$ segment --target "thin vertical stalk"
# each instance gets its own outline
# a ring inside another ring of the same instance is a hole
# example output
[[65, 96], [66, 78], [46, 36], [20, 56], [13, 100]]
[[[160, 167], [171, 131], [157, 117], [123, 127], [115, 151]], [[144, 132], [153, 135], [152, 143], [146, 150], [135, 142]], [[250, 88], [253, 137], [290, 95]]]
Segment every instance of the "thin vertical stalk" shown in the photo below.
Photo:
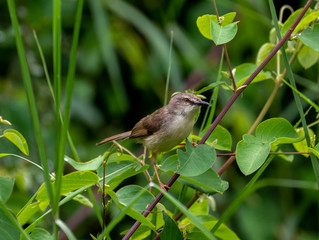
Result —
[[168, 91], [170, 80], [171, 67], [172, 61], [172, 53], [173, 41], [173, 37], [174, 33], [172, 30], [171, 32], [170, 47], [169, 54], [168, 69], [166, 82], [165, 93], [164, 101], [164, 105], [166, 105], [168, 101]]
[[[55, 190], [55, 196], [54, 200], [51, 205], [53, 214], [55, 219], [59, 219], [58, 210], [58, 203], [59, 199], [62, 176], [58, 171], [60, 167], [61, 163], [59, 160], [59, 146], [61, 130], [61, 123], [59, 114], [61, 102], [61, 0], [53, 0], [53, 24], [52, 28], [53, 36], [53, 77], [54, 83], [55, 105], [55, 127], [56, 139], [55, 143], [56, 155], [55, 165], [56, 177], [56, 182], [54, 192]], [[55, 235], [57, 239], [57, 230], [56, 228]]]
[[39, 153], [39, 155], [43, 169], [43, 174], [46, 187], [51, 204], [53, 200], [53, 192], [50, 179], [50, 173], [47, 160], [43, 139], [41, 134], [41, 130], [40, 125], [35, 99], [32, 87], [31, 78], [24, 48], [21, 34], [15, 8], [14, 0], [7, 0], [9, 11], [10, 16], [16, 39], [17, 50], [21, 67], [22, 75], [28, 102], [29, 109], [31, 114], [34, 131]]

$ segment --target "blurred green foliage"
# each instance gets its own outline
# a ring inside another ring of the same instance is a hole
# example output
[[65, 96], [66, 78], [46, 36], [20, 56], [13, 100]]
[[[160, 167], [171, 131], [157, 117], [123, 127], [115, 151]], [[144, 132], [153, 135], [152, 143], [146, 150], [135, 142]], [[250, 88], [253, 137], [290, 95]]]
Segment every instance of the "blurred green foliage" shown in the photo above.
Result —
[[[106, 151], [103, 147], [96, 147], [95, 143], [104, 137], [130, 129], [139, 119], [161, 106], [164, 101], [165, 82], [168, 66], [170, 32], [174, 31], [170, 93], [190, 88], [194, 89], [215, 82], [221, 49], [202, 37], [196, 26], [197, 16], [214, 13], [211, 1], [159, 1], [155, 0], [131, 1], [104, 0], [100, 1], [85, 1], [78, 50], [76, 76], [72, 102], [70, 132], [81, 159], [87, 161]], [[315, 239], [318, 232], [318, 193], [303, 189], [273, 186], [269, 186], [253, 193], [241, 207], [228, 225], [243, 239]], [[54, 112], [54, 104], [47, 85], [39, 53], [32, 33], [35, 29], [44, 54], [49, 72], [52, 77], [52, 1], [32, 0], [27, 1], [17, 0], [16, 6], [35, 93], [50, 170], [52, 170], [55, 157], [55, 148], [49, 145], [55, 143]], [[0, 116], [10, 121], [17, 130], [26, 138], [33, 161], [39, 163], [30, 115], [28, 109], [16, 48], [15, 41], [7, 7], [6, 1], [0, 1]], [[267, 1], [239, 0], [216, 1], [220, 15], [230, 12], [238, 12], [235, 21], [240, 20], [238, 24], [238, 33], [228, 47], [232, 68], [244, 63], [255, 63], [259, 48], [269, 40], [269, 33], [272, 26]], [[251, 126], [268, 97], [273, 87], [273, 82], [268, 81], [250, 86], [222, 120], [221, 124], [230, 131], [234, 142], [238, 142]], [[42, 176], [37, 168], [14, 157], [0, 158], [0, 175], [16, 178], [13, 194], [7, 204], [16, 214], [43, 182]], [[95, 233], [100, 231], [96, 216], [77, 203], [69, 202], [62, 209], [61, 218], [66, 219], [75, 224], [73, 229], [79, 239], [88, 239], [88, 233]], [[314, 181], [310, 160], [297, 156], [292, 164], [277, 158], [272, 162], [272, 168], [264, 173], [268, 177], [292, 178]], [[62, 84], [65, 84], [75, 16], [76, 0], [63, 0], [62, 5]], [[318, 63], [306, 70], [296, 60], [292, 65], [301, 91], [318, 104]], [[246, 183], [246, 179], [234, 164], [222, 177], [228, 181], [232, 191], [228, 191], [221, 195], [216, 195], [217, 208], [216, 215], [220, 215]], [[299, 120], [290, 88], [281, 88], [272, 107], [266, 117], [283, 117], [293, 123]], [[217, 114], [230, 97], [231, 92], [222, 89], [219, 95]], [[4, 139], [0, 145], [0, 152], [10, 152], [20, 154], [18, 150]], [[115, 228], [115, 236], [131, 226], [132, 220], [127, 218], [125, 222]], [[289, 1], [295, 10], [304, 5], [304, 1]], [[310, 123], [316, 120], [316, 111], [311, 111], [306, 118]], [[131, 142], [124, 142], [129, 149], [139, 151], [139, 146]], [[77, 215], [83, 213], [86, 217], [81, 221], [75, 221]], [[118, 212], [118, 208], [111, 208], [109, 218]], [[129, 181], [144, 182], [139, 175]], [[180, 189], [181, 183], [176, 183], [171, 190]], [[221, 165], [225, 159], [219, 157], [217, 166]], [[281, 1], [274, 1], [279, 12]], [[318, 128], [314, 127], [314, 131], [318, 136]], [[189, 191], [186, 196], [191, 197], [193, 193]], [[228, 71], [226, 63], [222, 70]], [[67, 167], [66, 172], [73, 171]], [[169, 207], [170, 203], [163, 201]]]

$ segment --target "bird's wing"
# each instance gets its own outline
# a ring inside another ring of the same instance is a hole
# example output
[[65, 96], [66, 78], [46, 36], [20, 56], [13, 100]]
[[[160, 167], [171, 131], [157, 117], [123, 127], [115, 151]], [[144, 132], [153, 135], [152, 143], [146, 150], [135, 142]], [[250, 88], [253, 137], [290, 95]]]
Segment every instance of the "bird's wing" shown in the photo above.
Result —
[[163, 121], [162, 116], [164, 112], [164, 108], [160, 108], [153, 113], [147, 116], [142, 119], [136, 124], [132, 130], [131, 134], [129, 138], [144, 138], [153, 134], [159, 130], [161, 126]]

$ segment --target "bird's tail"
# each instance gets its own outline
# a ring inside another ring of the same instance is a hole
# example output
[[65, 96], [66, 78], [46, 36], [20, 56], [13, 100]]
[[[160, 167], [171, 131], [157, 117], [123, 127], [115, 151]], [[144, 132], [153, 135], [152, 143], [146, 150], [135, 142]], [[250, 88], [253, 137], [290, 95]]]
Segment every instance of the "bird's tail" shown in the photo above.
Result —
[[95, 144], [97, 145], [101, 145], [107, 143], [111, 141], [125, 138], [130, 136], [131, 132], [132, 131], [129, 131], [125, 132], [118, 134], [115, 135], [104, 139], [101, 141]]

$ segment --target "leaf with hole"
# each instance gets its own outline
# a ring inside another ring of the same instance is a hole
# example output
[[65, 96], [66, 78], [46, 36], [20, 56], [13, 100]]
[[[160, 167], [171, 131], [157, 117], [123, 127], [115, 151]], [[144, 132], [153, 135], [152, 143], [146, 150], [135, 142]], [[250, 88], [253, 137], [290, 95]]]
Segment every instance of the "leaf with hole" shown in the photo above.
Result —
[[29, 155], [29, 151], [27, 143], [25, 139], [22, 134], [17, 131], [13, 129], [8, 129], [4, 131], [3, 136], [7, 138], [10, 141], [17, 147], [19, 148], [21, 152], [23, 152], [25, 155]]

